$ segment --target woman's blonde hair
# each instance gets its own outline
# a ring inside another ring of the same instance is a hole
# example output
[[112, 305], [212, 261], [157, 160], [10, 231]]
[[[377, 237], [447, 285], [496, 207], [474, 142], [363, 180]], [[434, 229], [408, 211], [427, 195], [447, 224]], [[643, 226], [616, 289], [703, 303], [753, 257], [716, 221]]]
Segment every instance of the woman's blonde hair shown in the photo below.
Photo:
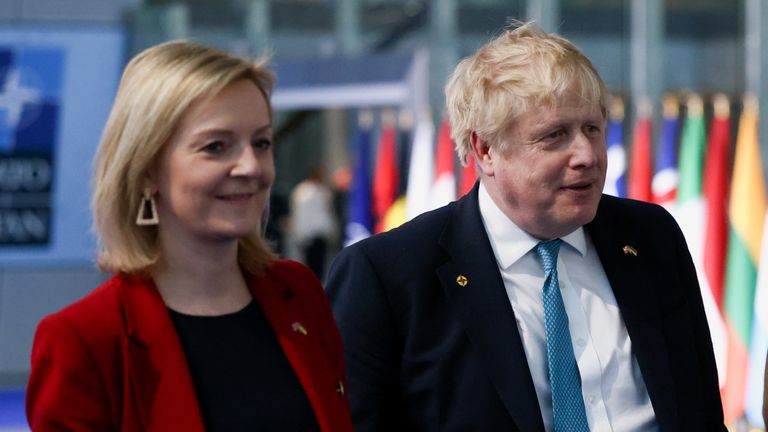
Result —
[[544, 104], [555, 105], [560, 97], [574, 85], [578, 85], [582, 98], [599, 103], [605, 113], [607, 93], [604, 83], [590, 61], [569, 41], [555, 34], [547, 34], [535, 24], [529, 22], [503, 33], [460, 62], [446, 84], [446, 105], [457, 153], [462, 163], [466, 165], [471, 149], [470, 137], [473, 132], [493, 146], [505, 146], [498, 138], [515, 118], [532, 108]]
[[[274, 83], [274, 75], [265, 67], [266, 59], [247, 60], [208, 46], [182, 41], [174, 41], [151, 47], [134, 57], [125, 68], [118, 91], [95, 157], [92, 182], [93, 194], [91, 202], [94, 220], [94, 228], [99, 238], [98, 266], [105, 272], [147, 273], [161, 258], [156, 227], [136, 226], [135, 220], [141, 202], [143, 181], [167, 140], [171, 137], [188, 108], [196, 101], [213, 97], [228, 85], [242, 79], [252, 81], [263, 93], [271, 116], [270, 94]], [[264, 240], [259, 227], [239, 240], [238, 260], [245, 269], [258, 274], [274, 256]]]

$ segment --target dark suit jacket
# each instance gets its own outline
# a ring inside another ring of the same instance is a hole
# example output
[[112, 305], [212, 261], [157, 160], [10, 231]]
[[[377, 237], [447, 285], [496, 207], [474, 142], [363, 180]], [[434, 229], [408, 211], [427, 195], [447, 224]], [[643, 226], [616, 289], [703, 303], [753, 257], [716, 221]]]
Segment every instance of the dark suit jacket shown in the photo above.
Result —
[[[355, 244], [342, 251], [331, 268], [327, 290], [344, 342], [353, 418], [357, 431], [543, 431], [543, 422], [515, 318], [479, 213], [477, 185], [467, 197], [415, 219], [399, 228]], [[682, 234], [671, 216], [659, 206], [603, 196], [595, 220], [585, 227], [596, 248], [621, 311], [660, 426], [662, 431], [725, 431], [711, 341], [694, 268]], [[638, 256], [623, 251], [625, 244], [635, 247]], [[456, 282], [460, 274], [469, 281], [464, 287]]]
[[[83, 299], [43, 320], [39, 325], [33, 345], [31, 374], [27, 392], [27, 416], [33, 431], [203, 431], [203, 422], [183, 350], [166, 307], [151, 279], [120, 274], [112, 278]], [[321, 429], [328, 432], [352, 430], [347, 398], [337, 390], [338, 383], [343, 380], [343, 351], [340, 337], [322, 288], [308, 269], [295, 262], [279, 261], [271, 265], [263, 276], [248, 276], [249, 288], [263, 311], [307, 395]], [[302, 324], [307, 331], [306, 335], [293, 329], [293, 322]]]

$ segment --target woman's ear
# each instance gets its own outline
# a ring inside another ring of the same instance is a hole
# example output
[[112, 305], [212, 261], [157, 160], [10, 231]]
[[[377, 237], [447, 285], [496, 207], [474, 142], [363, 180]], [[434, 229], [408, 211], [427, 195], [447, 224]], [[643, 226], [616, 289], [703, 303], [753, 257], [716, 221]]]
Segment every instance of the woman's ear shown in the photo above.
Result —
[[141, 176], [140, 183], [142, 194], [145, 189], [150, 189], [153, 197], [157, 193], [159, 185], [159, 173], [158, 175], [159, 167], [159, 162], [156, 158], [145, 170]]
[[494, 169], [495, 153], [486, 139], [482, 138], [473, 130], [470, 135], [470, 142], [475, 159], [482, 175], [490, 177], [494, 175]]

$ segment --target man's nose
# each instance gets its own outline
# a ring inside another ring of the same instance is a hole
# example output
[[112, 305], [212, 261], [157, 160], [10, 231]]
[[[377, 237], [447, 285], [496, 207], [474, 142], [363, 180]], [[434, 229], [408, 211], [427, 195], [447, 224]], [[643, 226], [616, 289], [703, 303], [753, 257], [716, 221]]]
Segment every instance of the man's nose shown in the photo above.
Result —
[[594, 165], [597, 161], [597, 154], [600, 144], [597, 138], [588, 136], [584, 131], [578, 131], [575, 135], [572, 144], [572, 152], [571, 165], [575, 167], [588, 167]]

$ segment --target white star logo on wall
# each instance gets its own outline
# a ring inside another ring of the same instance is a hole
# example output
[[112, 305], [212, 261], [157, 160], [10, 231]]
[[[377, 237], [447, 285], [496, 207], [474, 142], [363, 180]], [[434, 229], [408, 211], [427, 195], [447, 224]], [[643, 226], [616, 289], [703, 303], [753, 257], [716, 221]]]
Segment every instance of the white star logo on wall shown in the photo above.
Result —
[[9, 72], [4, 86], [0, 94], [0, 112], [5, 112], [5, 122], [8, 128], [12, 130], [17, 128], [20, 121], [24, 104], [31, 102], [38, 102], [40, 99], [39, 91], [33, 88], [23, 86], [21, 82], [21, 75], [18, 69], [14, 69]]

